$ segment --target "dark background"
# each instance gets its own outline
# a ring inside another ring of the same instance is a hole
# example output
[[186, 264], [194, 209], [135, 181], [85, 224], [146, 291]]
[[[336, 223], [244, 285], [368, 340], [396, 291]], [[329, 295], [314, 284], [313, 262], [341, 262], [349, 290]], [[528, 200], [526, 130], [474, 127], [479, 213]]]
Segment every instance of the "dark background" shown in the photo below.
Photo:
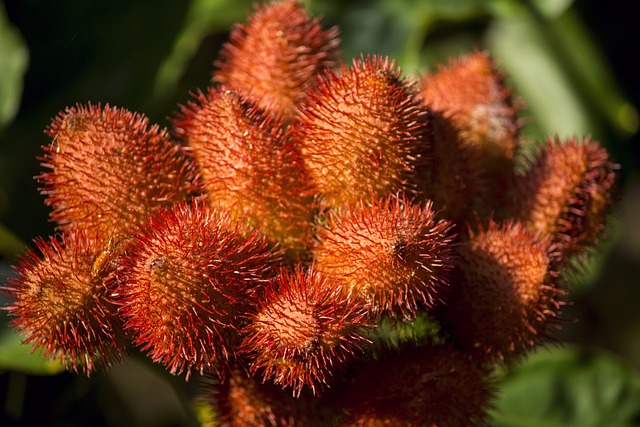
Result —
[[[541, 37], [544, 55], [571, 84], [573, 101], [584, 107], [582, 120], [622, 166], [619, 200], [614, 209], [610, 242], [600, 249], [585, 273], [573, 281], [568, 320], [558, 336], [568, 350], [612, 359], [619, 375], [630, 378], [607, 409], [621, 414], [620, 404], [630, 413], [622, 425], [640, 425], [640, 403], [635, 407], [625, 399], [639, 397], [640, 339], [640, 182], [638, 171], [640, 155], [636, 105], [640, 105], [638, 54], [640, 3], [633, 1], [564, 1], [570, 7], [554, 17], [543, 14], [535, 1], [497, 1], [504, 7], [498, 11], [486, 2], [457, 0], [448, 3], [409, 1], [307, 1], [312, 13], [323, 13], [326, 23], [341, 26], [345, 62], [358, 52], [387, 54], [398, 59], [404, 70], [419, 71], [473, 48], [488, 48], [512, 77], [511, 81], [521, 96], [536, 90], [531, 81], [551, 79], [548, 75], [529, 76], [509, 67], [518, 51], [500, 51], [501, 33], [508, 24], [529, 28], [531, 39]], [[42, 132], [57, 112], [78, 102], [108, 103], [146, 114], [151, 121], [166, 127], [178, 104], [187, 102], [190, 91], [207, 86], [215, 57], [232, 23], [242, 19], [251, 8], [249, 1], [63, 1], [29, 0], [3, 2], [9, 23], [20, 33], [29, 57], [16, 116], [1, 118], [0, 127], [0, 223], [4, 228], [0, 273], [9, 274], [12, 258], [36, 237], [52, 234], [48, 213], [33, 177], [41, 172], [38, 157], [49, 140]], [[88, 379], [73, 374], [39, 375], [0, 367], [0, 425], [108, 426], [123, 425], [169, 426], [194, 424], [186, 403], [196, 385], [171, 377], [135, 354], [129, 362], [107, 374]], [[535, 113], [546, 106], [532, 102], [524, 113], [528, 123], [524, 132], [532, 141], [556, 131]], [[562, 409], [564, 425], [581, 425], [571, 403], [559, 402], [572, 409], [556, 408], [538, 417], [552, 419]], [[598, 53], [579, 63], [569, 53], [582, 50], [583, 43]], [[569, 15], [585, 32], [577, 35], [562, 21]], [[596, 69], [604, 69], [604, 78], [590, 83], [586, 75]], [[636, 115], [621, 125], [616, 120], [624, 109]], [[580, 39], [575, 45], [558, 43], [564, 37]], [[592, 373], [596, 366], [582, 361], [585, 372]], [[553, 100], [558, 111], [569, 107]], [[199, 13], [192, 12], [197, 5], [204, 5]], [[526, 425], [504, 421], [500, 425]]]

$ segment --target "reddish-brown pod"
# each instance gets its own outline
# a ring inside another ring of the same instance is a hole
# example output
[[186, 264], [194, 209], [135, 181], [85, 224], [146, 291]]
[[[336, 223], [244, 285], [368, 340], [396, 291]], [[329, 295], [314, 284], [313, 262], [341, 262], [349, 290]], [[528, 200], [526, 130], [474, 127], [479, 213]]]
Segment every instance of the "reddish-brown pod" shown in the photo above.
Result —
[[355, 59], [350, 67], [343, 65], [335, 72], [329, 70], [319, 76], [317, 83], [302, 107], [296, 128], [300, 141], [302, 154], [310, 174], [321, 193], [327, 206], [333, 208], [356, 203], [362, 198], [381, 197], [399, 192], [412, 193], [416, 191], [416, 170], [423, 161], [422, 154], [428, 141], [428, 114], [412, 85], [400, 77], [400, 71], [391, 59], [384, 57], [373, 56]]
[[[507, 187], [513, 168], [514, 158], [520, 143], [518, 114], [519, 110], [518, 102], [514, 101], [511, 90], [505, 84], [503, 74], [487, 52], [476, 52], [461, 57], [440, 68], [435, 72], [424, 75], [421, 80], [421, 94], [426, 104], [435, 111], [440, 111], [450, 118], [459, 129], [463, 142], [477, 153], [480, 167], [491, 181], [490, 193], [486, 193], [482, 205], [476, 206], [480, 210], [499, 207], [505, 201], [500, 199]], [[491, 196], [491, 202], [499, 205], [487, 206], [487, 196]]]
[[391, 196], [369, 204], [363, 202], [350, 208], [336, 211], [330, 218], [328, 225], [319, 231], [319, 243], [315, 251], [316, 269], [344, 284], [345, 292], [366, 300], [373, 313], [392, 312], [411, 315], [421, 308], [432, 308], [442, 303], [449, 286], [449, 274], [455, 263], [453, 226], [449, 221], [437, 219], [431, 203], [427, 202], [424, 206], [414, 204], [406, 199]]
[[360, 350], [362, 344], [368, 341], [361, 335], [369, 326], [369, 319], [362, 305], [355, 299], [349, 298], [329, 279], [311, 268], [305, 271], [297, 266], [294, 272], [282, 271], [270, 285], [258, 306], [258, 312], [252, 317], [243, 332], [242, 350], [251, 362], [251, 371], [257, 376], [286, 388], [292, 388], [293, 394], [299, 396], [303, 388], [311, 390], [313, 394], [319, 394]]
[[228, 381], [210, 386], [210, 394], [203, 397], [208, 401], [215, 403], [214, 409], [220, 414], [221, 425], [232, 427], [260, 427], [265, 426], [286, 427], [324, 425], [318, 422], [322, 413], [327, 411], [320, 406], [319, 401], [309, 392], [304, 392], [298, 397], [292, 396], [288, 390], [284, 390], [279, 386], [248, 375], [244, 370], [236, 368], [231, 370]]
[[183, 108], [181, 115], [176, 121], [177, 130], [187, 141], [189, 151], [197, 163], [206, 195], [212, 206], [246, 222], [248, 226], [260, 229], [271, 241], [281, 244], [293, 260], [303, 258], [312, 241], [314, 217], [314, 194], [294, 139], [285, 130], [282, 121], [274, 118], [237, 94], [224, 88], [209, 88], [207, 92], [198, 94], [196, 101]]
[[503, 224], [490, 223], [487, 227], [475, 232], [470, 232], [466, 241], [459, 246], [461, 276], [457, 282], [444, 315], [451, 331], [452, 339], [469, 352], [484, 360], [509, 362], [541, 343], [550, 340], [550, 334], [558, 325], [558, 318], [564, 292], [558, 283], [559, 278], [556, 248], [546, 236], [540, 236], [518, 222], [510, 221]]
[[430, 143], [426, 147], [426, 162], [418, 170], [418, 190], [422, 199], [432, 200], [435, 208], [439, 211], [448, 219], [458, 224], [464, 224], [475, 219], [477, 215], [477, 206], [486, 200], [485, 194], [488, 188], [488, 182], [484, 174], [481, 159], [477, 150], [465, 143], [460, 130], [448, 113], [432, 112], [430, 123]]
[[444, 345], [413, 348], [405, 348], [399, 353], [389, 354], [379, 360], [373, 360], [358, 365], [347, 383], [338, 395], [341, 400], [337, 403], [346, 409], [346, 416], [337, 426], [352, 427], [407, 427], [418, 426], [441, 427], [464, 427], [481, 424], [488, 418], [487, 410], [494, 391], [491, 377], [486, 369], [480, 367], [465, 354], [449, 346]]
[[125, 327], [132, 336], [134, 343], [148, 353], [153, 360], [164, 365], [173, 373], [215, 371], [224, 374], [229, 360], [233, 358], [237, 338], [238, 318], [251, 309], [253, 296], [273, 275], [277, 257], [258, 233], [249, 233], [236, 222], [213, 211], [207, 205], [196, 202], [180, 204], [169, 210], [165, 210], [150, 219], [149, 223], [133, 236], [127, 247], [128, 257], [123, 257], [121, 267], [122, 283], [118, 291], [120, 311], [125, 320]]
[[537, 231], [550, 234], [558, 245], [565, 259], [581, 254], [594, 246], [602, 235], [612, 199], [618, 166], [611, 161], [605, 149], [598, 142], [588, 138], [581, 140], [571, 138], [566, 140], [549, 139], [534, 156], [526, 173], [515, 178], [514, 193], [512, 201], [514, 208], [514, 216], [521, 219], [528, 226]]
[[89, 375], [101, 368], [106, 368], [123, 359], [126, 348], [126, 342], [115, 304], [110, 294], [117, 282], [110, 264], [113, 260], [102, 249], [108, 245], [78, 229], [70, 229], [59, 237], [52, 237], [48, 241], [39, 238], [35, 242], [41, 256], [31, 249], [19, 260], [15, 268], [17, 275], [9, 279], [7, 287], [2, 290], [9, 296], [10, 302], [5, 308], [12, 319], [11, 324], [25, 336], [24, 342], [42, 350], [44, 357], [60, 360], [67, 369]]
[[234, 89], [253, 100], [262, 107], [285, 117], [293, 117], [297, 106], [304, 97], [306, 88], [312, 83], [314, 76], [326, 67], [332, 67], [336, 61], [339, 42], [337, 28], [323, 29], [320, 18], [311, 18], [304, 9], [301, 3], [295, 0], [271, 1], [271, 2], [258, 6], [246, 24], [238, 24], [231, 30], [230, 39], [222, 48], [219, 60], [214, 63], [220, 68], [214, 72], [213, 80]]
[[117, 235], [126, 235], [133, 228], [145, 223], [148, 216], [160, 208], [184, 200], [192, 190], [193, 169], [177, 144], [170, 139], [167, 132], [156, 125], [150, 126], [146, 117], [117, 107], [78, 104], [65, 110], [54, 119], [47, 132], [54, 140], [46, 147], [43, 165], [48, 169], [38, 177], [48, 205], [53, 207], [51, 218], [63, 229], [73, 226], [97, 232], [105, 238]]

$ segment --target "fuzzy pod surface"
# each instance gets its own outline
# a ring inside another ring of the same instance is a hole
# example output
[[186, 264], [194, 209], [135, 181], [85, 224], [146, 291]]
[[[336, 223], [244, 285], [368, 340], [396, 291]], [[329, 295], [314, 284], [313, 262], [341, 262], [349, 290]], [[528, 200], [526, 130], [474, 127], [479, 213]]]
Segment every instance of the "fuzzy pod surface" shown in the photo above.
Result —
[[251, 361], [251, 370], [254, 374], [285, 388], [291, 388], [295, 396], [299, 396], [303, 388], [311, 390], [313, 394], [319, 394], [333, 379], [361, 350], [361, 345], [367, 342], [362, 333], [369, 327], [369, 317], [358, 300], [349, 298], [337, 290], [335, 284], [312, 268], [306, 271], [299, 267], [294, 272], [282, 271], [273, 281], [258, 306], [258, 311], [252, 318], [243, 332], [242, 350]]
[[575, 137], [563, 140], [557, 138], [548, 140], [533, 157], [525, 174], [515, 178], [513, 204], [514, 216], [521, 219], [531, 229], [550, 234], [558, 245], [566, 258], [580, 254], [593, 247], [602, 237], [607, 215], [612, 204], [618, 166], [611, 161], [607, 152], [598, 142], [589, 138], [579, 139]]
[[246, 23], [237, 25], [232, 29], [229, 42], [224, 45], [220, 53], [220, 59], [214, 63], [219, 69], [213, 73], [213, 80], [237, 91], [252, 99], [263, 108], [285, 117], [294, 117], [296, 108], [303, 99], [308, 86], [312, 84], [315, 75], [325, 68], [332, 67], [336, 63], [339, 41], [337, 28], [323, 29], [320, 18], [311, 18], [297, 0], [286, 0], [279, 2], [273, 2], [257, 7]]
[[386, 57], [370, 56], [355, 59], [350, 67], [343, 64], [337, 71], [328, 70], [318, 77], [316, 85], [301, 108], [296, 131], [299, 136], [302, 154], [310, 174], [322, 195], [327, 206], [331, 208], [358, 203], [361, 198], [380, 197], [399, 192], [415, 193], [416, 170], [424, 160], [421, 155], [428, 143], [428, 112], [419, 99], [412, 85], [402, 79], [395, 62]]
[[187, 141], [189, 152], [198, 166], [203, 187], [212, 206], [246, 222], [251, 228], [259, 228], [273, 242], [279, 243], [289, 252], [290, 258], [295, 260], [303, 258], [312, 240], [315, 209], [314, 192], [295, 140], [286, 130], [281, 120], [256, 107], [237, 93], [223, 87], [208, 89], [206, 93], [199, 93], [196, 100], [182, 109], [182, 114], [176, 122], [179, 132]]
[[427, 74], [421, 78], [421, 93], [425, 103], [435, 110], [449, 114], [454, 122], [460, 129], [465, 143], [477, 147], [486, 168], [493, 173], [512, 170], [512, 162], [519, 146], [518, 102], [513, 100], [511, 91], [504, 82], [505, 77], [487, 52], [476, 52], [461, 57], [440, 68], [434, 73]]
[[[15, 268], [17, 275], [9, 279], [7, 287], [3, 289], [11, 301], [5, 308], [12, 318], [11, 323], [16, 329], [25, 335], [25, 343], [34, 345], [35, 349], [40, 349], [46, 358], [60, 360], [67, 369], [89, 375], [123, 360], [126, 349], [126, 343], [121, 322], [117, 314], [117, 306], [111, 295], [112, 288], [117, 285], [113, 270], [106, 266], [113, 261], [103, 259], [103, 242], [79, 229], [70, 229], [59, 237], [52, 237], [48, 240], [38, 238], [35, 242], [39, 253], [30, 249], [19, 260]], [[98, 261], [101, 269], [95, 268]]]
[[419, 195], [418, 199], [431, 200], [435, 208], [456, 224], [463, 224], [476, 217], [476, 207], [487, 199], [483, 197], [488, 189], [488, 181], [484, 175], [483, 169], [478, 151], [464, 142], [460, 129], [451, 118], [449, 114], [438, 112], [431, 112], [429, 125], [430, 137], [430, 143], [425, 148], [425, 162], [418, 169], [417, 187]]
[[248, 235], [239, 223], [215, 212], [203, 203], [182, 203], [170, 210], [165, 210], [151, 218], [147, 226], [132, 237], [127, 249], [129, 256], [122, 259], [123, 282], [118, 292], [121, 313], [125, 320], [125, 327], [133, 337], [134, 344], [146, 351], [153, 360], [164, 365], [173, 373], [214, 371], [224, 374], [237, 344], [238, 317], [252, 307], [251, 301], [255, 294], [270, 278], [278, 258], [270, 249], [265, 239], [255, 232]]
[[557, 246], [552, 243], [548, 237], [535, 233], [515, 220], [500, 224], [493, 222], [476, 232], [470, 232], [467, 239], [459, 248], [461, 274], [451, 297], [445, 316], [451, 327], [452, 338], [467, 351], [482, 360], [511, 362], [537, 345], [551, 341], [551, 333], [558, 325], [559, 315], [565, 292], [560, 282]]
[[460, 139], [465, 149], [475, 157], [473, 165], [478, 176], [486, 181], [485, 185], [476, 186], [476, 200], [472, 200], [474, 209], [484, 216], [489, 216], [496, 210], [502, 210], [514, 166], [514, 159], [520, 146], [520, 121], [518, 117], [521, 102], [514, 98], [512, 90], [505, 82], [505, 76], [488, 52], [479, 51], [463, 55], [444, 66], [439, 66], [435, 72], [425, 74], [420, 81], [420, 91], [425, 103], [430, 109], [442, 113], [459, 129]]
[[206, 401], [213, 401], [222, 421], [222, 425], [227, 425], [231, 427], [268, 426], [288, 427], [301, 426], [318, 426], [325, 425], [319, 421], [324, 416], [319, 400], [309, 392], [304, 392], [298, 397], [293, 396], [288, 390], [284, 390], [279, 386], [249, 375], [242, 369], [235, 368], [230, 373], [229, 380], [210, 388], [213, 399], [206, 397]]
[[409, 427], [413, 426], [462, 427], [473, 425], [482, 425], [487, 418], [488, 403], [494, 395], [493, 382], [487, 370], [478, 366], [466, 355], [447, 345], [410, 348], [403, 349], [401, 353], [387, 355], [381, 359], [369, 361], [356, 367], [351, 378], [340, 391], [340, 405], [346, 409], [346, 416], [337, 426], [380, 427]]
[[53, 138], [52, 143], [44, 148], [43, 165], [47, 170], [37, 177], [43, 186], [42, 193], [46, 196], [45, 203], [53, 208], [51, 219], [63, 229], [73, 226], [94, 231], [105, 237], [128, 234], [131, 230], [145, 223], [148, 216], [160, 209], [183, 200], [193, 192], [193, 169], [178, 144], [171, 140], [166, 130], [150, 124], [146, 117], [122, 108], [89, 104], [85, 105], [78, 104], [68, 108], [56, 117], [45, 132]]
[[392, 196], [368, 204], [363, 202], [351, 208], [338, 211], [332, 216], [327, 227], [319, 231], [319, 243], [315, 251], [315, 258], [318, 270], [344, 284], [346, 292], [366, 300], [373, 313], [390, 312], [401, 314], [414, 314], [420, 308], [429, 309], [442, 304], [449, 285], [449, 274], [455, 262], [454, 242], [455, 236], [451, 222], [437, 218], [430, 201], [423, 206]]

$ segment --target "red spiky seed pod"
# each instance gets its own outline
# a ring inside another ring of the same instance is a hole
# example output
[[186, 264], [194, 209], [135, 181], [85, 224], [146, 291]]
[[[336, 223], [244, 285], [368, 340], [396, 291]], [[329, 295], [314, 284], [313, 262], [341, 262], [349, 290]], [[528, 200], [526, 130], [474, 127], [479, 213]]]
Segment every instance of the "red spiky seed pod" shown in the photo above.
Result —
[[196, 101], [183, 108], [182, 115], [176, 122], [178, 132], [188, 141], [189, 151], [198, 165], [207, 196], [213, 206], [229, 213], [232, 217], [245, 220], [250, 227], [261, 229], [273, 242], [277, 242], [287, 249], [291, 258], [295, 260], [302, 258], [311, 242], [313, 235], [314, 210], [313, 195], [306, 170], [295, 143], [290, 134], [285, 132], [283, 123], [257, 108], [237, 94], [224, 88], [210, 88], [205, 94], [199, 93]]
[[455, 236], [450, 221], [438, 220], [430, 202], [425, 203], [424, 207], [395, 196], [391, 196], [367, 205], [363, 201], [357, 206], [337, 211], [331, 217], [327, 227], [319, 231], [319, 244], [315, 251], [316, 269], [344, 284], [346, 291], [367, 301], [371, 310], [377, 313], [385, 311], [403, 314], [413, 314], [420, 308], [432, 308], [442, 302], [449, 285], [449, 273], [455, 262], [453, 246]]
[[[475, 52], [451, 61], [447, 66], [442, 66], [434, 73], [424, 75], [421, 80], [421, 94], [426, 104], [432, 109], [446, 114], [460, 130], [463, 142], [477, 153], [480, 167], [491, 181], [490, 192], [486, 193], [482, 205], [477, 206], [477, 210], [489, 212], [505, 203], [502, 198], [509, 181], [515, 155], [519, 146], [519, 123], [518, 119], [519, 103], [513, 99], [511, 89], [506, 86], [504, 74], [500, 71], [495, 62], [487, 52]], [[493, 205], [486, 206], [488, 195]]]
[[321, 408], [318, 400], [310, 393], [303, 392], [301, 396], [297, 397], [292, 396], [289, 392], [276, 385], [269, 382], [263, 382], [256, 378], [250, 376], [243, 370], [236, 368], [231, 370], [228, 381], [221, 384], [209, 386], [211, 390], [205, 397], [206, 401], [213, 401], [222, 421], [221, 425], [232, 427], [260, 427], [264, 426], [285, 427], [319, 425], [318, 421], [321, 417]]
[[340, 392], [337, 404], [346, 409], [348, 415], [337, 425], [359, 427], [404, 427], [419, 426], [442, 427], [465, 427], [473, 425], [481, 425], [487, 419], [487, 412], [494, 394], [492, 380], [487, 370], [478, 366], [467, 355], [447, 345], [403, 349], [401, 353], [390, 354], [379, 360], [372, 360], [358, 365], [349, 381]]
[[284, 388], [292, 388], [294, 396], [299, 396], [304, 387], [310, 390], [318, 395], [360, 350], [360, 344], [368, 342], [361, 334], [369, 327], [368, 317], [360, 303], [340, 292], [338, 285], [312, 268], [304, 272], [298, 265], [294, 272], [283, 270], [268, 287], [256, 313], [243, 331], [243, 341], [241, 350], [251, 360], [251, 372]]
[[487, 52], [476, 52], [461, 57], [438, 69], [436, 73], [426, 74], [421, 80], [421, 94], [425, 101], [432, 109], [450, 113], [452, 118], [461, 129], [468, 143], [481, 147], [489, 165], [493, 165], [492, 169], [501, 169], [512, 161], [519, 144], [518, 137], [519, 128], [517, 119], [518, 107], [512, 97], [512, 90], [505, 85], [505, 77]]
[[558, 319], [564, 291], [559, 285], [558, 262], [556, 248], [546, 236], [540, 236], [514, 220], [501, 224], [490, 222], [487, 227], [476, 232], [470, 231], [467, 240], [458, 247], [461, 274], [452, 294], [444, 315], [450, 327], [453, 340], [482, 360], [510, 362], [537, 345], [550, 340], [550, 332], [558, 326]]
[[251, 309], [253, 294], [271, 278], [277, 258], [257, 232], [249, 233], [236, 222], [211, 210], [207, 205], [196, 202], [180, 204], [169, 210], [165, 210], [150, 219], [147, 225], [133, 236], [127, 247], [128, 256], [121, 260], [122, 283], [118, 291], [120, 311], [126, 321], [125, 328], [132, 335], [134, 343], [148, 353], [153, 360], [166, 366], [171, 373], [217, 371], [224, 375], [228, 361], [232, 358], [237, 339], [238, 317]]
[[361, 198], [380, 197], [399, 192], [415, 192], [416, 169], [424, 160], [421, 156], [427, 143], [428, 121], [428, 112], [421, 103], [412, 85], [400, 78], [400, 72], [395, 63], [386, 57], [373, 56], [354, 60], [352, 66], [348, 68], [343, 64], [337, 72], [327, 71], [319, 77], [316, 85], [301, 108], [296, 128], [300, 141], [302, 154], [311, 176], [321, 192], [328, 208], [357, 203]]
[[214, 63], [219, 69], [213, 74], [213, 80], [234, 89], [255, 101], [260, 106], [285, 117], [294, 117], [296, 108], [304, 97], [306, 88], [311, 84], [315, 75], [325, 68], [334, 66], [337, 58], [337, 48], [339, 44], [337, 28], [323, 29], [320, 18], [311, 18], [297, 0], [285, 0], [270, 2], [257, 8], [246, 24], [238, 24], [232, 29], [229, 42], [224, 45], [220, 54], [220, 59]]
[[44, 357], [60, 360], [67, 369], [89, 375], [97, 370], [109, 367], [114, 363], [122, 361], [126, 347], [126, 342], [115, 304], [109, 293], [116, 285], [114, 271], [110, 266], [112, 259], [104, 254], [114, 246], [89, 236], [80, 229], [70, 229], [59, 237], [52, 237], [47, 241], [38, 237], [35, 242], [40, 255], [30, 249], [19, 260], [15, 267], [17, 275], [8, 279], [8, 286], [4, 289], [11, 301], [5, 308], [13, 318], [10, 324], [26, 336], [25, 344], [33, 344], [36, 349], [41, 349]]
[[139, 114], [115, 107], [78, 104], [68, 108], [57, 116], [45, 132], [53, 138], [51, 145], [44, 148], [43, 166], [49, 169], [37, 177], [43, 187], [42, 191], [46, 198], [45, 202], [54, 208], [51, 217], [63, 230], [71, 226], [95, 231], [105, 238], [116, 235], [126, 235], [132, 229], [146, 222], [147, 217], [158, 209], [185, 199], [191, 192], [192, 169], [181, 151], [181, 147], [169, 139], [167, 132], [156, 125], [149, 126], [148, 119]]
[[565, 140], [549, 139], [532, 160], [529, 168], [524, 175], [515, 177], [514, 195], [512, 200], [514, 215], [534, 230], [552, 235], [555, 242], [558, 243], [565, 259], [584, 252], [596, 244], [601, 237], [612, 200], [618, 166], [611, 161], [605, 149], [596, 141], [587, 138], [580, 140], [574, 137]]

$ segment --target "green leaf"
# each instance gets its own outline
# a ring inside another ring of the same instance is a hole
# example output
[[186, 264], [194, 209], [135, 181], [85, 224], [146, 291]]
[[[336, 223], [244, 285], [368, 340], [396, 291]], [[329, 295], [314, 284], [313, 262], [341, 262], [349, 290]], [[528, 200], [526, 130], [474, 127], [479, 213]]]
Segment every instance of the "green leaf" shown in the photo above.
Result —
[[[155, 96], [162, 96], [174, 86], [183, 74], [206, 36], [217, 31], [227, 32], [235, 22], [245, 22], [247, 13], [251, 11], [250, 7], [253, 1], [249, 0], [191, 0], [183, 26], [177, 37], [170, 53], [160, 66], [155, 78], [154, 91]], [[218, 52], [211, 52], [212, 63]]]
[[574, 11], [571, 10], [550, 22], [550, 28], [553, 32], [556, 48], [562, 52], [561, 57], [566, 58], [568, 71], [576, 76], [576, 84], [586, 102], [606, 119], [610, 126], [625, 137], [635, 134], [640, 126], [640, 122], [638, 110], [623, 94], [617, 83], [604, 55], [597, 47], [585, 25]]
[[8, 21], [4, 8], [0, 5], [0, 115], [0, 131], [14, 118], [20, 104], [23, 84], [22, 80], [27, 67], [28, 59], [28, 51], [24, 42], [20, 34]]
[[153, 364], [146, 358], [134, 355], [127, 358], [124, 363], [113, 366], [100, 383], [101, 392], [110, 397], [101, 401], [108, 426], [199, 426], [192, 410], [191, 404], [184, 390], [184, 377], [171, 375], [159, 365]]
[[341, 32], [343, 58], [347, 63], [353, 57], [361, 53], [387, 55], [396, 60], [406, 75], [421, 71], [425, 65], [422, 56], [423, 45], [436, 22], [462, 22], [485, 15], [487, 9], [483, 0], [434, 0], [426, 2], [419, 0], [408, 0], [392, 1], [379, 0], [374, 2], [360, 3], [339, 3], [340, 8], [322, 12], [339, 25]]
[[606, 129], [613, 129], [621, 136], [629, 136], [638, 130], [640, 123], [638, 110], [621, 92], [610, 69], [606, 65], [606, 61], [576, 13], [561, 1], [542, 0], [535, 3], [538, 8], [522, 9], [518, 15], [494, 19], [487, 33], [487, 45], [512, 79], [517, 90], [526, 102], [530, 114], [536, 119], [536, 126], [529, 126], [528, 133], [538, 140], [547, 135], [558, 135], [562, 137], [591, 134], [600, 139], [607, 135]]
[[399, 348], [402, 344], [411, 343], [415, 344], [438, 343], [442, 341], [441, 332], [441, 328], [439, 324], [425, 313], [419, 313], [414, 320], [405, 321], [400, 318], [395, 318], [383, 317], [380, 321], [376, 330], [368, 338], [377, 343], [383, 343], [391, 348]]
[[567, 11], [573, 3], [573, 0], [531, 0], [532, 6], [540, 13], [547, 17], [552, 18], [557, 17], [561, 15]]
[[192, 408], [199, 422], [201, 427], [216, 427], [220, 425], [219, 420], [219, 415], [214, 409], [213, 405], [203, 399], [201, 399], [196, 401], [192, 404]]
[[590, 134], [594, 130], [587, 111], [574, 87], [570, 78], [554, 56], [547, 40], [538, 23], [531, 17], [524, 16], [517, 19], [497, 19], [492, 22], [487, 34], [487, 43], [491, 52], [495, 55], [500, 65], [506, 69], [520, 95], [524, 98], [530, 114], [535, 118], [535, 123], [527, 129], [527, 134], [537, 140], [541, 140], [547, 135], [558, 135], [562, 137]]
[[535, 426], [558, 427], [616, 427], [640, 425], [640, 375], [625, 363], [611, 354], [600, 351], [592, 351], [576, 347], [567, 347], [541, 351], [529, 357], [527, 361], [504, 376], [499, 385], [499, 394], [495, 408], [492, 412], [494, 419], [492, 425], [496, 427], [531, 427]]
[[11, 328], [5, 327], [0, 330], [0, 370], [9, 370], [22, 372], [35, 375], [50, 375], [58, 373], [64, 370], [64, 367], [59, 363], [55, 361], [43, 360], [41, 355], [33, 351], [32, 346], [23, 344], [22, 339], [18, 333]]

